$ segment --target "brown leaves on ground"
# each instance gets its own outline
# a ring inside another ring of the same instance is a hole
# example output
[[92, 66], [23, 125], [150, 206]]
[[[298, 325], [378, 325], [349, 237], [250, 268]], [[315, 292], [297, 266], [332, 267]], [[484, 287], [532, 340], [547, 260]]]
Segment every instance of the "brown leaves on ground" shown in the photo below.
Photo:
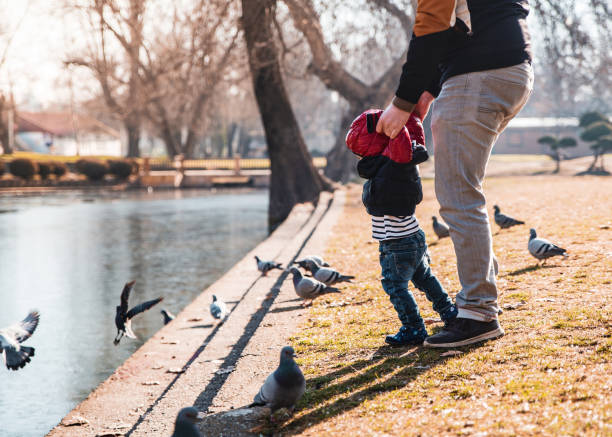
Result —
[[[537, 176], [489, 179], [485, 187], [489, 208], [498, 203], [504, 212], [527, 223], [501, 232], [493, 224], [494, 246], [499, 262], [500, 305], [508, 309], [499, 318], [507, 334], [503, 338], [474, 347], [459, 348], [462, 354], [441, 358], [445, 351], [416, 348], [391, 349], [384, 344], [384, 335], [395, 333], [401, 324], [381, 286], [377, 246], [370, 243], [370, 222], [360, 201], [360, 186], [350, 189], [344, 214], [324, 256], [336, 270], [356, 275], [354, 283], [341, 286], [342, 294], [325, 296], [316, 300], [305, 323], [293, 341], [309, 386], [294, 416], [276, 429], [283, 434], [330, 435], [612, 435], [612, 232], [600, 225], [609, 222], [612, 212], [612, 182], [609, 178]], [[425, 199], [417, 208], [417, 215], [430, 243], [433, 270], [452, 297], [459, 290], [454, 253], [450, 238], [437, 242], [431, 226], [431, 215], [439, 215], [431, 181], [424, 181]], [[526, 251], [530, 227], [534, 227], [539, 235], [567, 249], [571, 256], [550, 260], [542, 267]], [[413, 289], [424, 318], [438, 319], [430, 304], [420, 292]], [[441, 328], [441, 323], [428, 324], [431, 333]]]

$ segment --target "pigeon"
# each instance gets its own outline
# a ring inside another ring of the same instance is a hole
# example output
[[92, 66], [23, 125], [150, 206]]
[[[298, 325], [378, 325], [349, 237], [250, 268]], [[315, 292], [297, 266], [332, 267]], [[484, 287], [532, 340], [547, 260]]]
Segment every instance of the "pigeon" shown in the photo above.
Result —
[[204, 415], [195, 408], [193, 407], [185, 407], [179, 411], [175, 423], [174, 431], [171, 437], [202, 437], [195, 423], [201, 422], [204, 418]]
[[39, 322], [39, 313], [36, 311], [31, 311], [22, 321], [0, 330], [0, 350], [6, 366], [10, 370], [17, 370], [24, 367], [31, 359], [35, 354], [35, 348], [20, 345], [33, 334]]
[[163, 309], [160, 311], [163, 316], [164, 320], [164, 325], [166, 325], [175, 319], [175, 315], [164, 309]]
[[439, 222], [436, 216], [432, 216], [433, 224], [433, 229], [435, 233], [438, 237], [438, 239], [443, 239], [441, 238], [449, 237], [449, 227], [443, 222]]
[[295, 261], [294, 264], [298, 264], [301, 267], [309, 271], [311, 270], [308, 268], [309, 262], [309, 261], [313, 262], [320, 267], [329, 267], [330, 265], [326, 262], [319, 256], [313, 255], [311, 255], [306, 257], [301, 260]]
[[337, 271], [331, 268], [321, 267], [311, 260], [303, 260], [301, 265], [308, 266], [304, 267], [311, 272], [316, 280], [321, 282], [328, 286], [341, 282], [351, 282], [351, 279], [354, 279], [354, 276], [344, 275], [341, 274]]
[[278, 269], [282, 270], [283, 269], [281, 264], [280, 263], [276, 263], [272, 261], [263, 261], [257, 256], [255, 256], [256, 261], [258, 270], [262, 272], [263, 276], [266, 276], [268, 272], [269, 271], [273, 269]]
[[502, 229], [506, 229], [516, 225], [520, 225], [526, 223], [523, 221], [517, 220], [509, 216], [502, 214], [498, 205], [494, 205], [494, 215], [495, 223]]
[[220, 300], [215, 296], [217, 295], [213, 295], [213, 301], [210, 306], [210, 312], [212, 316], [216, 319], [223, 319], [227, 314], [227, 308], [224, 302]]
[[287, 408], [292, 414], [295, 405], [305, 392], [306, 384], [302, 371], [294, 360], [296, 356], [294, 350], [291, 346], [286, 346], [282, 348], [280, 356], [280, 363], [277, 369], [267, 377], [261, 388], [249, 408], [256, 406], [264, 406], [270, 408], [272, 413], [281, 408]]
[[149, 301], [143, 303], [132, 308], [128, 312], [128, 302], [131, 290], [135, 282], [134, 280], [125, 284], [124, 288], [121, 294], [121, 305], [116, 307], [115, 324], [117, 328], [117, 335], [114, 340], [114, 345], [118, 345], [121, 339], [124, 335], [135, 340], [137, 338], [131, 328], [131, 321], [133, 317], [149, 309], [164, 299], [162, 297]]
[[332, 292], [339, 292], [338, 288], [329, 287], [325, 284], [313, 278], [305, 277], [303, 276], [297, 267], [291, 267], [290, 271], [293, 275], [293, 282], [295, 291], [298, 296], [305, 300], [312, 300], [321, 294], [325, 291]]
[[539, 260], [544, 260], [544, 264], [546, 259], [551, 257], [560, 255], [566, 257], [568, 256], [565, 249], [561, 248], [547, 240], [542, 238], [538, 238], [535, 229], [531, 228], [530, 231], [530, 236], [528, 244], [528, 249], [530, 253], [534, 257]]

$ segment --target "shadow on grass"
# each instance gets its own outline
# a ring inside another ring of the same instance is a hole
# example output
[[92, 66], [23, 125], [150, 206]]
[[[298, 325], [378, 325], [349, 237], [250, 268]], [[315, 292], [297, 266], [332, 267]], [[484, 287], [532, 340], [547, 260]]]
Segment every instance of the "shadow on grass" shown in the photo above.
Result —
[[296, 305], [292, 306], [284, 307], [280, 308], [276, 308], [272, 310], [268, 311], [271, 313], [280, 313], [284, 312], [293, 311], [301, 309], [303, 309], [303, 306], [301, 305]]
[[553, 265], [543, 265], [537, 264], [535, 265], [519, 269], [516, 270], [508, 273], [500, 277], [516, 276], [531, 272], [537, 271], [541, 269], [546, 269], [556, 267]]
[[[436, 366], [445, 362], [440, 356], [445, 350], [440, 350], [417, 347], [410, 349], [385, 346], [374, 352], [371, 359], [360, 360], [327, 374], [307, 380], [307, 391], [298, 404], [298, 410], [307, 408], [313, 410], [306, 414], [284, 424], [275, 431], [290, 435], [300, 433], [319, 423], [347, 412], [357, 407], [361, 404], [382, 394], [400, 389], [412, 383], [418, 376]], [[484, 343], [458, 349], [465, 352], [480, 347]], [[340, 383], [336, 380], [349, 376]], [[339, 396], [336, 400], [330, 403], [328, 401]], [[372, 385], [376, 380], [380, 381]]]

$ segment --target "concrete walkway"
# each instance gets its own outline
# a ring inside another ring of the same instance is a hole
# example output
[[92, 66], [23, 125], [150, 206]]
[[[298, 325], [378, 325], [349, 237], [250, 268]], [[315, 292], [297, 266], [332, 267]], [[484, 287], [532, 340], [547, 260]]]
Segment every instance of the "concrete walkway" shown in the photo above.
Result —
[[[238, 408], [251, 402], [264, 379], [278, 364], [280, 348], [287, 344], [303, 313], [288, 274], [277, 269], [264, 278], [256, 269], [253, 257], [256, 253], [263, 259], [273, 259], [286, 266], [302, 255], [323, 253], [331, 231], [343, 209], [345, 192], [337, 191], [334, 196], [324, 192], [316, 208], [308, 205], [297, 206], [286, 221], [267, 239], [248, 254], [220, 279], [207, 289], [179, 314], [174, 321], [160, 330], [52, 430], [48, 436], [171, 436], [176, 413], [184, 406], [195, 405], [199, 410], [212, 413]], [[227, 303], [230, 313], [224, 323], [215, 323], [207, 310], [214, 293]], [[203, 430], [205, 435], [219, 435], [219, 430]], [[241, 433], [227, 430], [223, 435], [236, 435]], [[235, 420], [238, 429], [240, 420]]]

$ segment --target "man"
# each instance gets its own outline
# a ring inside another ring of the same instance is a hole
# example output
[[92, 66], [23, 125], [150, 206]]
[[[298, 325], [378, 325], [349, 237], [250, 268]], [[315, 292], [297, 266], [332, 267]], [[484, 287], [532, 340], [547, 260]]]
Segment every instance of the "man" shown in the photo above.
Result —
[[435, 163], [435, 188], [441, 215], [449, 226], [457, 260], [457, 268], [462, 289], [457, 295], [458, 317], [445, 325], [442, 331], [426, 339], [424, 345], [432, 347], [456, 347], [498, 337], [504, 333], [497, 319], [496, 263], [492, 248], [492, 239], [482, 186], [486, 165], [494, 143], [507, 124], [522, 108], [530, 96], [533, 85], [530, 42], [526, 21], [528, 10], [527, 0], [418, 0], [415, 23], [406, 61], [395, 97], [378, 122], [376, 130], [394, 138], [407, 121], [412, 111], [424, 118], [436, 95], [432, 116], [432, 128]]

